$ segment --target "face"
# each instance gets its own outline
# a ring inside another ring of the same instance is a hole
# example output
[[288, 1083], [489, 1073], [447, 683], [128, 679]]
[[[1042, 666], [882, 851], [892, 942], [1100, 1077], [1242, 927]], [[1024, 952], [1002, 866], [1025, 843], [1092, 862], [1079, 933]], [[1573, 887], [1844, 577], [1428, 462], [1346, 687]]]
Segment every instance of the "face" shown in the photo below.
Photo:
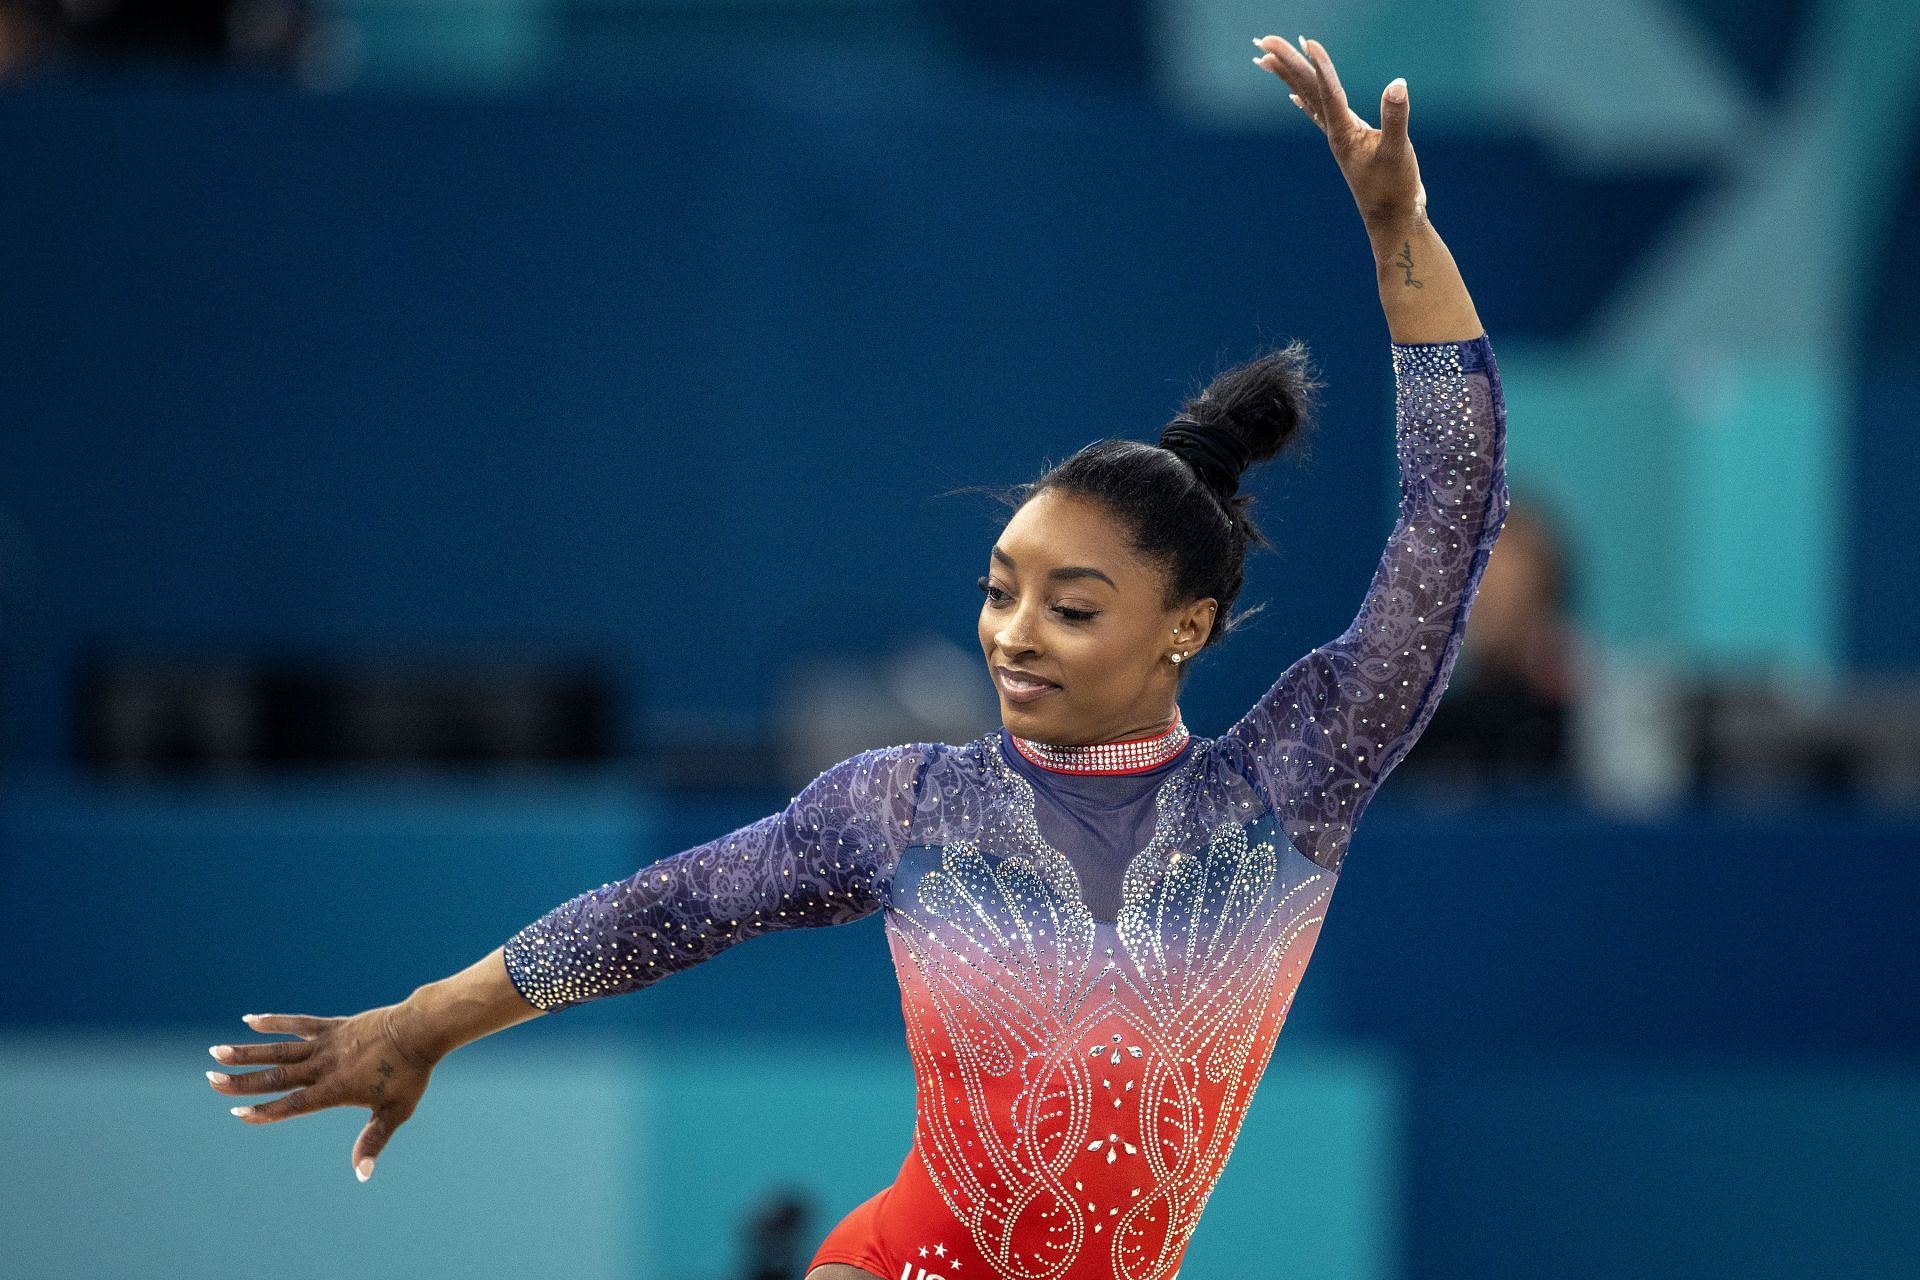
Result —
[[[1193, 657], [1210, 630], [1217, 602], [1210, 597], [1168, 610], [1162, 606], [1165, 571], [1133, 554], [1123, 526], [1100, 505], [1051, 489], [1028, 500], [1007, 523], [990, 552], [977, 632], [1008, 730], [1021, 737], [1067, 746], [1143, 737], [1164, 730], [1172, 720], [1179, 667], [1168, 659], [1175, 651]], [[1025, 671], [1048, 685], [1035, 695], [1020, 687], [1003, 668]]]

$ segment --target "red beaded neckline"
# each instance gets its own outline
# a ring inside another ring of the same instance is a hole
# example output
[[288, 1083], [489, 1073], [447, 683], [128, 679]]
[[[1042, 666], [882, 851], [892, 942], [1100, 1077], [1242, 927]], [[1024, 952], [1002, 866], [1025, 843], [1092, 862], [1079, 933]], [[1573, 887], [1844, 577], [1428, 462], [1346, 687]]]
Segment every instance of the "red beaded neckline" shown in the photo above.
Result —
[[1157, 768], [1177, 756], [1187, 743], [1190, 734], [1176, 705], [1173, 724], [1160, 734], [1141, 738], [1085, 745], [1056, 745], [1022, 738], [1009, 732], [1008, 736], [1022, 756], [1039, 767], [1056, 772], [1079, 774], [1129, 774]]

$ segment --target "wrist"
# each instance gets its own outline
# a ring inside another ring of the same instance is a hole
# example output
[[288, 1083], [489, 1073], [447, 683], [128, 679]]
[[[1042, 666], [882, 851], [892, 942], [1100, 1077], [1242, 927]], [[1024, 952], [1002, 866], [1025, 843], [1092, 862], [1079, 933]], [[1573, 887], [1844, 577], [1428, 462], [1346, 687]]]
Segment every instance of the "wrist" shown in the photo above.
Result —
[[514, 986], [505, 965], [503, 949], [499, 947], [460, 973], [424, 984], [393, 1009], [392, 1025], [396, 1034], [434, 1061], [469, 1043], [540, 1015], [546, 1011], [530, 1003]]
[[447, 1004], [437, 982], [420, 986], [404, 1000], [388, 1008], [386, 1024], [389, 1035], [396, 1043], [396, 1049], [419, 1065], [432, 1065], [465, 1042], [452, 1035], [447, 1025]]
[[1401, 242], [1430, 226], [1425, 205], [1421, 203], [1409, 205], [1381, 206], [1362, 210], [1363, 223], [1379, 257], [1381, 247], [1390, 243], [1392, 250], [1397, 252]]

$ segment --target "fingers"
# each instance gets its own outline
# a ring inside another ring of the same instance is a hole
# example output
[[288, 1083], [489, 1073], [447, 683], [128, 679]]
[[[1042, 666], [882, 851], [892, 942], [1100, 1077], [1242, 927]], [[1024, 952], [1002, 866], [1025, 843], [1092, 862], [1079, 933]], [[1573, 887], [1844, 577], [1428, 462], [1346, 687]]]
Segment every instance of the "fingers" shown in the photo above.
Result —
[[1298, 49], [1275, 35], [1252, 40], [1264, 52], [1253, 60], [1285, 81], [1291, 90], [1290, 100], [1332, 139], [1343, 137], [1353, 129], [1370, 130], [1369, 126], [1350, 110], [1342, 85], [1323, 46], [1302, 36]]
[[233, 1094], [253, 1094], [279, 1091], [311, 1084], [318, 1076], [318, 1064], [296, 1063], [289, 1065], [276, 1065], [265, 1070], [235, 1075], [209, 1071], [207, 1075], [211, 1084], [219, 1092]]
[[1386, 146], [1404, 145], [1408, 139], [1409, 103], [1405, 78], [1397, 78], [1384, 89], [1381, 105], [1381, 130]]
[[1264, 52], [1253, 60], [1278, 76], [1297, 92], [1301, 92], [1305, 86], [1313, 86], [1315, 82], [1313, 68], [1304, 56], [1290, 44], [1276, 35], [1254, 38], [1253, 43]]
[[399, 1119], [386, 1112], [374, 1112], [354, 1144], [350, 1160], [361, 1183], [371, 1178], [375, 1161], [400, 1123]]
[[298, 1087], [298, 1091], [268, 1103], [233, 1107], [233, 1114], [251, 1123], [268, 1123], [337, 1104], [314, 1096], [303, 1086], [312, 1085], [318, 1074], [317, 1064], [307, 1062], [317, 1047], [312, 1041], [338, 1019], [293, 1015], [246, 1015], [242, 1018], [256, 1031], [293, 1034], [300, 1040], [211, 1047], [210, 1054], [226, 1064], [273, 1063], [267, 1070], [236, 1075], [208, 1071], [209, 1082], [219, 1093], [252, 1094]]
[[269, 1123], [320, 1110], [338, 1104], [315, 1096], [313, 1090], [302, 1089], [269, 1103], [231, 1108], [232, 1113], [250, 1123]]
[[1306, 114], [1312, 123], [1324, 133], [1328, 130], [1325, 118], [1319, 111], [1303, 102], [1298, 95], [1290, 95], [1290, 100]]
[[1311, 65], [1301, 53], [1279, 37], [1272, 35], [1253, 39], [1253, 43], [1264, 51], [1254, 62], [1283, 80], [1292, 91], [1289, 95], [1290, 100], [1319, 127], [1326, 128], [1327, 115], [1321, 103], [1321, 86]]
[[311, 1039], [329, 1025], [341, 1020], [336, 1018], [325, 1018], [297, 1015], [243, 1014], [243, 1018], [253, 1030], [258, 1032], [292, 1034], [304, 1039]]
[[1329, 119], [1343, 120], [1351, 111], [1343, 88], [1329, 56], [1320, 42], [1302, 36], [1300, 40], [1301, 46], [1318, 78]]
[[246, 1065], [300, 1062], [311, 1056], [316, 1046], [312, 1041], [300, 1040], [212, 1046], [209, 1050], [211, 1056], [223, 1063], [235, 1065]]

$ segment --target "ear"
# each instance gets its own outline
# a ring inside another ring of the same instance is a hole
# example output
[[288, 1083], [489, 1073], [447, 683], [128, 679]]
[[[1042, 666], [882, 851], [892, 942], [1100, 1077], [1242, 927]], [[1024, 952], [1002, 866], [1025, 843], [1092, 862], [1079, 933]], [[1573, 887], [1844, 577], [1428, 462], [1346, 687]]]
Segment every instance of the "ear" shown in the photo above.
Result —
[[1217, 611], [1217, 600], [1210, 597], [1199, 599], [1191, 604], [1176, 618], [1174, 643], [1190, 646], [1190, 653], [1202, 647], [1211, 634]]

